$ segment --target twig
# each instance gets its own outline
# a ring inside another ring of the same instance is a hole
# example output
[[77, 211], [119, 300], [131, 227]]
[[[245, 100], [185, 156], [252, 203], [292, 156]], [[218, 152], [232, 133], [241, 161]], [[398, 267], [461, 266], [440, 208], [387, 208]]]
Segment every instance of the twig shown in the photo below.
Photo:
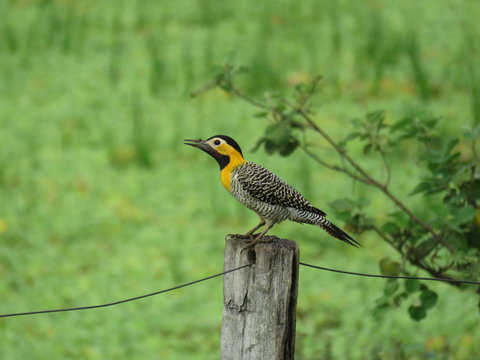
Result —
[[319, 157], [308, 149], [308, 147], [304, 145], [301, 145], [302, 150], [315, 161], [321, 165], [334, 171], [341, 172], [346, 174], [355, 180], [369, 185], [368, 181], [360, 177], [359, 177], [344, 167], [341, 167], [337, 165], [330, 164], [324, 161]]
[[320, 82], [323, 78], [322, 76], [317, 76], [311, 81], [310, 86], [309, 93], [305, 93], [300, 96], [297, 102], [297, 108], [300, 108], [305, 109], [307, 105], [310, 100], [315, 94], [317, 90], [318, 86]]
[[387, 170], [387, 178], [384, 185], [386, 189], [389, 186], [391, 178], [391, 169], [386, 157], [386, 155], [384, 151], [380, 151], [381, 156], [385, 166], [386, 172]]
[[204, 93], [218, 86], [218, 80], [216, 79], [213, 80], [205, 84], [199, 88], [191, 92], [190, 95], [191, 98], [195, 98]]
[[240, 98], [255, 106], [267, 111], [271, 112], [275, 112], [274, 109], [267, 105], [255, 99], [250, 97], [235, 87], [231, 80], [226, 80], [226, 82], [224, 88]]
[[396, 249], [403, 258], [403, 254], [404, 255], [400, 247], [397, 247], [394, 243], [392, 239], [391, 239], [375, 225], [372, 225], [371, 227], [371, 231], [372, 230], [395, 249]]

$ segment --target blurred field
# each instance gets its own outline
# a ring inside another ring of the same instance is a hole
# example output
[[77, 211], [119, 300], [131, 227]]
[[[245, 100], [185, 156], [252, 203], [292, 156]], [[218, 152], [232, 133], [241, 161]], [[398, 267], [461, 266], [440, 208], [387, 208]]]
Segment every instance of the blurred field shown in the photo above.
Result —
[[[380, 217], [393, 209], [376, 193], [325, 169], [319, 169], [299, 152], [288, 158], [270, 157], [261, 152], [249, 152], [266, 124], [252, 116], [257, 110], [216, 90], [193, 100], [187, 95], [213, 75], [213, 66], [229, 61], [248, 66], [251, 72], [243, 77], [242, 86], [252, 94], [288, 88], [317, 73], [325, 76], [317, 118], [334, 136], [340, 136], [352, 119], [381, 108], [394, 119], [416, 111], [443, 115], [442, 129], [460, 136], [474, 117], [480, 118], [479, 35], [480, 3], [471, 1], [258, 1], [187, 0], [174, 2], [146, 0], [67, 1], [0, 0], [0, 275], [1, 313], [94, 304], [147, 293], [220, 272], [223, 265], [223, 241], [225, 234], [247, 231], [256, 221], [256, 216], [236, 203], [219, 184], [216, 164], [204, 154], [182, 145], [181, 139], [226, 134], [236, 138], [250, 159], [268, 166], [329, 214], [328, 203], [348, 192], [371, 199], [372, 215]], [[217, 279], [171, 293], [107, 309], [36, 316], [0, 320], [0, 359], [218, 359], [222, 302], [222, 279]], [[381, 280], [350, 277], [301, 268], [297, 328], [297, 358], [302, 359], [475, 359], [480, 351], [480, 331], [476, 298], [439, 283], [430, 285], [440, 294], [440, 303], [422, 323], [412, 322], [403, 307], [378, 320], [370, 314], [385, 285]], [[285, 223], [275, 228], [274, 234], [298, 241], [305, 262], [354, 271], [378, 272], [376, 262], [391, 251], [373, 235], [360, 237], [364, 249], [348, 248], [315, 228]], [[428, 200], [405, 197], [411, 189], [411, 175], [419, 172], [406, 155], [394, 164], [395, 190], [421, 214], [428, 214]]]

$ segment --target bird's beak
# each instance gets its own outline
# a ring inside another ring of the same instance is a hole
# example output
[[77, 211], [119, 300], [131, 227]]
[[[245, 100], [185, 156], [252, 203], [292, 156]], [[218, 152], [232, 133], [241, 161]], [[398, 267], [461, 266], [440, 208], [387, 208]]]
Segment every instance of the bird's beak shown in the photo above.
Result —
[[184, 144], [187, 145], [195, 147], [209, 154], [215, 158], [218, 158], [220, 154], [204, 141], [200, 139], [184, 139]]
[[201, 144], [205, 142], [200, 139], [185, 139], [183, 140], [185, 145], [188, 145], [196, 147], [200, 147], [200, 143]]

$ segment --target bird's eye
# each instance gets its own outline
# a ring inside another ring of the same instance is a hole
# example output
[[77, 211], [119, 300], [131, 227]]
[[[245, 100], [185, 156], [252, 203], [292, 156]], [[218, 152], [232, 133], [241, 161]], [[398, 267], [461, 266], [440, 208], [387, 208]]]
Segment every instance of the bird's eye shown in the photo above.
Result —
[[219, 145], [221, 144], [221, 141], [217, 139], [217, 140], [214, 141], [214, 145], [218, 146]]

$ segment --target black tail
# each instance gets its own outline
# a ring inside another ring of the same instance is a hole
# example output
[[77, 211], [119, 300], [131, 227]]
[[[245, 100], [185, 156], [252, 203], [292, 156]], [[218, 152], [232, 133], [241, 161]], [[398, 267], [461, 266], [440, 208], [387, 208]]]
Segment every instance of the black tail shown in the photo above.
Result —
[[351, 245], [355, 247], [361, 247], [361, 244], [359, 243], [355, 240], [349, 235], [341, 229], [332, 223], [327, 220], [328, 221], [324, 224], [322, 226], [323, 229], [332, 236]]

